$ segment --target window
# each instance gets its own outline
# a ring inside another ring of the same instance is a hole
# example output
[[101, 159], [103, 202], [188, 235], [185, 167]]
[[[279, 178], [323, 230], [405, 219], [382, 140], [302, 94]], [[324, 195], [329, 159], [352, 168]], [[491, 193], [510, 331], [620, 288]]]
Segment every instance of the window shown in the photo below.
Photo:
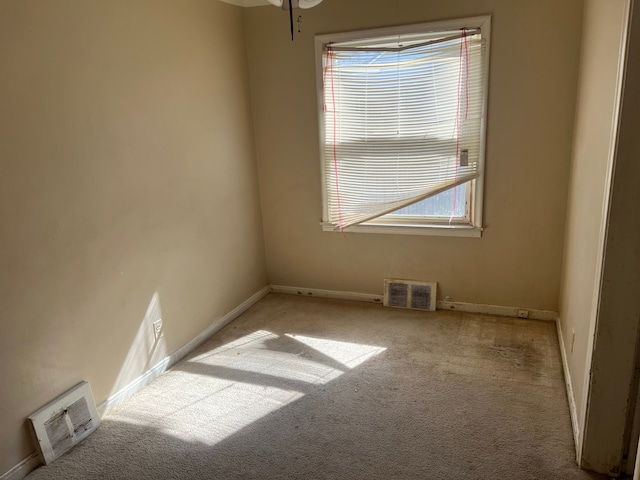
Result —
[[480, 236], [481, 225], [490, 17], [477, 17], [460, 20], [321, 36], [316, 37], [318, 73], [323, 191], [323, 226], [325, 230], [436, 234]]

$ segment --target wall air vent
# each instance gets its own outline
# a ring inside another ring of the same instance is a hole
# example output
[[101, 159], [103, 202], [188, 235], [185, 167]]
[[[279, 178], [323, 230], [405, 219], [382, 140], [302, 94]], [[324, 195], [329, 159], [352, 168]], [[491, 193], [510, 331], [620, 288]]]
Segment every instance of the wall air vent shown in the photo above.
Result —
[[100, 425], [100, 420], [89, 384], [86, 382], [82, 382], [76, 386], [37, 411], [28, 418], [30, 422], [41, 458], [45, 464], [49, 464], [93, 432]]
[[383, 305], [391, 307], [404, 308], [431, 311], [436, 311], [436, 294], [437, 282], [422, 282], [407, 280], [385, 279], [384, 284], [384, 296]]

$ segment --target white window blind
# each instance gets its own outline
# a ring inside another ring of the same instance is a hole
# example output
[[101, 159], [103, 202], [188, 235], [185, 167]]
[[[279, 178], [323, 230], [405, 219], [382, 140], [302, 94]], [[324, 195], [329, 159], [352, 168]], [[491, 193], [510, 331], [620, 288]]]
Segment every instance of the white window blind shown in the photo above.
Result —
[[323, 76], [324, 126], [323, 170], [326, 200], [326, 220], [341, 229], [377, 218], [477, 178], [481, 173], [484, 112], [485, 41], [479, 29], [461, 29], [434, 33], [397, 35], [329, 44], [324, 45], [322, 57]]

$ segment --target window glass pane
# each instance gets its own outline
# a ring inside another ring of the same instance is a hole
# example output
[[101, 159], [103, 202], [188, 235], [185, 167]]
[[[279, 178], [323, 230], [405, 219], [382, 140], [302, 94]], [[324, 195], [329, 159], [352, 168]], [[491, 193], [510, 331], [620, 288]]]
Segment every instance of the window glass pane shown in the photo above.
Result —
[[[464, 184], [448, 190], [439, 194], [403, 208], [388, 215], [423, 216], [464, 217], [466, 213], [466, 206], [467, 190], [469, 183]], [[379, 218], [384, 220], [384, 216]]]

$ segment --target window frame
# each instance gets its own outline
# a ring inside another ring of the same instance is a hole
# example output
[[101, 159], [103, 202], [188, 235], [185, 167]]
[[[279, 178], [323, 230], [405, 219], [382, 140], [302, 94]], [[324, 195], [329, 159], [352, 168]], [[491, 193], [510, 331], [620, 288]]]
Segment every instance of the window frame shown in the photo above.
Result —
[[325, 131], [323, 79], [323, 54], [324, 46], [331, 42], [335, 43], [394, 35], [454, 30], [465, 28], [481, 30], [481, 34], [486, 43], [485, 48], [484, 66], [485, 72], [482, 88], [483, 92], [483, 116], [480, 135], [480, 176], [469, 183], [469, 213], [471, 218], [466, 222], [456, 219], [450, 222], [441, 218], [427, 217], [422, 221], [417, 218], [405, 219], [393, 218], [392, 214], [361, 224], [350, 226], [345, 231], [351, 233], [379, 233], [446, 236], [481, 237], [483, 229], [483, 206], [488, 96], [490, 57], [491, 15], [483, 15], [442, 21], [438, 21], [354, 31], [316, 35], [315, 40], [315, 48], [317, 103], [319, 134], [322, 204], [322, 220], [321, 225], [324, 231], [341, 231], [336, 226], [328, 221], [328, 209], [327, 188], [325, 176]]

